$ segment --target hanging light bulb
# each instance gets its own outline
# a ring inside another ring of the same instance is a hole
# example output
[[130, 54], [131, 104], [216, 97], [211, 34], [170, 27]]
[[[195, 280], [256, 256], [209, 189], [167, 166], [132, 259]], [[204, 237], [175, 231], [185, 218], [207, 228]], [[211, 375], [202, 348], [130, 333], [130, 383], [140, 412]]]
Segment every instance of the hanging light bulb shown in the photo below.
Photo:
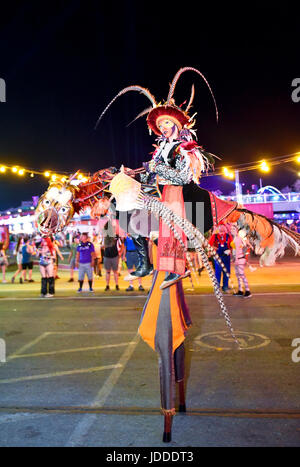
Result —
[[270, 167], [264, 159], [260, 164], [259, 167], [262, 172], [268, 172], [270, 171]]

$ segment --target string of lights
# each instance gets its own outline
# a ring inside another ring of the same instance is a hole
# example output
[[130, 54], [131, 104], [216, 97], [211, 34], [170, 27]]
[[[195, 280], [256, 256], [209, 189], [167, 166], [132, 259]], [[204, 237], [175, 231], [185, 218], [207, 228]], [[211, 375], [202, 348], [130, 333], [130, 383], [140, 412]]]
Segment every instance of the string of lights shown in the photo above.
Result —
[[[43, 171], [35, 170], [16, 165], [0, 164], [0, 176], [7, 173], [11, 173], [18, 176], [23, 177], [21, 176], [29, 175], [30, 178], [34, 178], [36, 176], [42, 176], [52, 181], [57, 181], [59, 180], [63, 182], [67, 180], [69, 176], [68, 172], [63, 172], [59, 173], [55, 171], [47, 170]], [[87, 181], [87, 177], [82, 173], [78, 173], [77, 176], [78, 180]]]
[[[218, 168], [212, 173], [207, 174], [207, 176], [211, 176], [222, 175], [230, 179], [235, 179], [235, 171], [242, 172], [253, 170], [259, 170], [266, 173], [270, 172], [272, 166], [280, 165], [284, 163], [294, 162], [300, 165], [300, 152], [292, 153], [292, 154], [274, 157], [267, 160], [263, 159], [257, 162], [253, 163], [247, 163], [229, 166]], [[300, 177], [300, 172], [298, 174]]]
[[[270, 171], [271, 167], [285, 163], [294, 162], [300, 165], [300, 152], [287, 155], [277, 156], [272, 158], [259, 160], [258, 162], [232, 165], [224, 167], [217, 167], [215, 171], [207, 174], [204, 176], [215, 176], [222, 175], [230, 179], [235, 179], [235, 171], [244, 172], [252, 170], [259, 170], [266, 173]], [[59, 180], [63, 182], [67, 180], [70, 175], [66, 172], [61, 172], [59, 173], [55, 171], [49, 170], [42, 171], [23, 167], [18, 165], [0, 164], [0, 175], [10, 172], [21, 177], [27, 175], [31, 178], [38, 176], [42, 176], [52, 181]], [[85, 173], [78, 173], [76, 178], [85, 182], [88, 179]], [[300, 177], [300, 172], [298, 174]]]

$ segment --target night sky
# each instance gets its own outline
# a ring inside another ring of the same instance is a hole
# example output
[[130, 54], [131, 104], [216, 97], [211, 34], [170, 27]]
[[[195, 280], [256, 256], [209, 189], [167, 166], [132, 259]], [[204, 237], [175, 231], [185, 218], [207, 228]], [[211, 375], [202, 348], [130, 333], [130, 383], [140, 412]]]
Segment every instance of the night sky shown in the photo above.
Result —
[[[0, 103], [0, 163], [15, 164], [38, 170], [51, 170], [71, 172], [79, 169], [92, 172], [104, 167], [125, 165], [134, 168], [140, 167], [143, 161], [149, 160], [154, 138], [148, 134], [144, 118], [127, 128], [127, 124], [148, 105], [147, 99], [137, 93], [129, 93], [121, 98], [111, 107], [95, 132], [94, 127], [100, 113], [110, 100], [124, 87], [134, 83], [149, 88], [158, 100], [166, 99], [170, 83], [178, 69], [184, 66], [192, 66], [199, 69], [206, 77], [215, 93], [220, 115], [216, 125], [213, 102], [204, 82], [195, 73], [187, 72], [180, 79], [175, 94], [177, 105], [189, 98], [191, 85], [195, 83], [196, 93], [193, 110], [198, 112], [196, 128], [199, 142], [206, 149], [222, 157], [222, 165], [244, 163], [300, 151], [300, 104], [292, 101], [292, 80], [300, 76], [299, 55], [299, 14], [291, 7], [253, 7], [252, 2], [243, 2], [239, 9], [225, 5], [221, 10], [218, 2], [208, 3], [209, 8], [202, 2], [184, 2], [177, 8], [178, 2], [136, 2], [130, 1], [110, 2], [88, 1], [10, 2], [5, 6], [1, 5], [0, 26], [0, 78], [5, 79], [7, 88], [7, 103]], [[43, 192], [47, 186], [46, 180], [39, 176], [33, 180], [5, 174], [0, 177], [0, 209], [6, 209]], [[289, 165], [274, 169], [270, 175], [263, 177], [263, 184], [274, 184], [280, 188], [297, 180], [296, 166]], [[203, 178], [202, 186], [214, 190], [218, 188], [225, 193], [234, 189], [233, 183], [218, 177]], [[240, 176], [247, 189], [252, 183], [259, 184], [259, 172], [249, 172]]]

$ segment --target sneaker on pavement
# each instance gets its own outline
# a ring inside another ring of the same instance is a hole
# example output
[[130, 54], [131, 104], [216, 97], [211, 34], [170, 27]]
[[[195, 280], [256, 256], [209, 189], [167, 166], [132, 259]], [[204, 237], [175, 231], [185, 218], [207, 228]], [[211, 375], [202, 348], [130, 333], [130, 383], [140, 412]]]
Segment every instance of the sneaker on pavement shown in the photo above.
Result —
[[111, 290], [110, 289], [110, 288], [108, 284], [105, 289], [105, 291]]
[[94, 292], [94, 290], [95, 289], [91, 288], [90, 287], [89, 292]]
[[233, 296], [244, 296], [244, 295], [243, 291], [239, 290], [238, 292], [233, 294]]
[[250, 291], [246, 291], [244, 295], [244, 298], [250, 298], [252, 295]]
[[134, 290], [133, 286], [130, 285], [126, 290], [127, 292], [134, 291]]
[[141, 285], [139, 287], [139, 291], [145, 291], [144, 287]]
[[115, 288], [117, 290], [119, 290], [119, 286], [117, 284]]
[[77, 293], [81, 293], [82, 292], [82, 288], [79, 288], [77, 291]]
[[74, 282], [74, 280], [75, 279], [71, 278], [67, 281], [70, 282]]

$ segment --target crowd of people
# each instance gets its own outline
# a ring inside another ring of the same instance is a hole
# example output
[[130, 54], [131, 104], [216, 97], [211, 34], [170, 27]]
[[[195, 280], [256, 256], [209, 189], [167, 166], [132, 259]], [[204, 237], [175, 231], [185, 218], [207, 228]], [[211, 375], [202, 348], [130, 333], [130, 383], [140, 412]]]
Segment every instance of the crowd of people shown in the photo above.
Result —
[[[60, 234], [55, 237], [43, 238], [37, 235], [31, 237], [22, 235], [11, 238], [14, 248], [13, 254], [18, 267], [11, 278], [13, 284], [18, 277], [20, 285], [26, 282], [35, 282], [32, 277], [33, 265], [38, 264], [41, 276], [41, 296], [48, 298], [53, 297], [55, 293], [55, 280], [60, 278], [57, 273], [58, 269], [59, 259], [64, 262], [70, 273], [69, 282], [75, 282], [75, 270], [78, 270], [78, 293], [83, 292], [83, 284], [86, 276], [90, 292], [94, 292], [93, 285], [94, 277], [101, 277], [104, 268], [106, 285], [105, 292], [111, 289], [111, 275], [114, 280], [115, 290], [119, 290], [119, 278], [121, 274], [121, 269], [126, 267], [130, 273], [138, 266], [138, 256], [133, 242], [130, 235], [122, 239], [116, 235], [100, 234], [94, 230], [91, 236], [86, 232], [75, 231], [71, 235]], [[9, 261], [2, 244], [0, 244], [0, 264], [3, 274], [2, 283], [7, 283], [5, 274]], [[131, 280], [125, 291], [129, 292], [134, 291], [134, 286]], [[138, 279], [138, 290], [143, 291], [142, 279]], [[67, 262], [63, 259], [62, 248], [67, 251]]]
[[[35, 281], [32, 277], [33, 265], [38, 263], [41, 276], [41, 296], [46, 298], [53, 297], [55, 293], [55, 280], [59, 279], [58, 272], [59, 260], [64, 261], [65, 267], [68, 267], [70, 276], [67, 282], [75, 282], [75, 271], [77, 272], [78, 286], [77, 292], [82, 293], [85, 279], [87, 279], [88, 291], [94, 292], [93, 286], [94, 278], [104, 276], [105, 280], [105, 291], [111, 290], [111, 283], [113, 278], [115, 291], [119, 291], [119, 280], [122, 269], [126, 268], [129, 274], [138, 267], [139, 259], [134, 243], [130, 235], [124, 238], [105, 230], [98, 234], [94, 229], [93, 234], [74, 232], [70, 235], [61, 234], [55, 237], [43, 238], [38, 235], [32, 237], [20, 236], [16, 238], [14, 253], [17, 265], [17, 269], [11, 278], [12, 284], [19, 278], [20, 283]], [[251, 248], [245, 239], [241, 237], [235, 225], [229, 226], [221, 223], [209, 236], [209, 243], [218, 254], [223, 266], [217, 260], [212, 261], [216, 278], [223, 292], [228, 294], [231, 269], [233, 264], [239, 290], [233, 295], [249, 298], [251, 294], [248, 281], [245, 274], [245, 268], [248, 264], [248, 259]], [[193, 270], [198, 272], [200, 277], [203, 268], [201, 256], [195, 252], [190, 252]], [[5, 276], [8, 259], [5, 251], [0, 243], [0, 265], [2, 269], [2, 283], [6, 283]], [[126, 292], [134, 291], [135, 283], [130, 279]], [[136, 282], [139, 291], [144, 291], [142, 279], [138, 278]], [[67, 257], [65, 262], [62, 252], [62, 248]]]

